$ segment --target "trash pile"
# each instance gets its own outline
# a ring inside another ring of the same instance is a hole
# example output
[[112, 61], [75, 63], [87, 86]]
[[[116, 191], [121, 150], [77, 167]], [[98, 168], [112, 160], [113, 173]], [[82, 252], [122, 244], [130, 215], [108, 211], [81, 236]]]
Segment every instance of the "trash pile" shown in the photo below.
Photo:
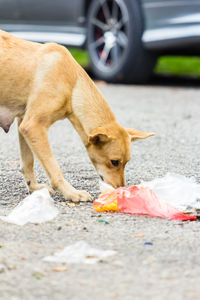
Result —
[[[180, 175], [168, 173], [166, 176], [160, 179], [156, 179], [150, 182], [143, 182], [139, 185], [132, 186], [128, 188], [122, 187], [115, 190], [110, 190], [100, 195], [98, 199], [94, 201], [94, 209], [99, 212], [110, 211], [120, 211], [125, 213], [150, 216], [182, 221], [192, 220], [196, 220], [196, 216], [197, 212], [200, 208], [200, 185], [197, 184], [194, 179], [184, 177]], [[190, 210], [194, 215], [188, 215], [183, 212], [186, 210]]]
[[[93, 207], [97, 212], [114, 211], [120, 211], [125, 213], [172, 219], [184, 221], [189, 220], [196, 220], [200, 213], [200, 185], [196, 183], [195, 179], [191, 178], [187, 178], [181, 175], [168, 173], [165, 177], [156, 179], [149, 182], [143, 182], [138, 185], [134, 185], [128, 188], [122, 187], [115, 190], [109, 185], [101, 181], [100, 189], [103, 191], [107, 190], [101, 194], [98, 199], [93, 202]], [[34, 192], [19, 203], [8, 216], [0, 216], [0, 220], [19, 225], [24, 225], [29, 222], [32, 223], [42, 223], [51, 220], [57, 216], [59, 212], [57, 208], [54, 205], [54, 201], [51, 197], [47, 189], [42, 189]]]

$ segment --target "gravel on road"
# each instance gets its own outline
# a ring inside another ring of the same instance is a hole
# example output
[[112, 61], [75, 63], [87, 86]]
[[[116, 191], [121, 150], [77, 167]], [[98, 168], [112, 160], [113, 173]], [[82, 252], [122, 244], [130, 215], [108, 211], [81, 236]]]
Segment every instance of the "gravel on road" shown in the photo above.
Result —
[[[97, 300], [162, 299], [200, 299], [200, 257], [199, 253], [200, 245], [200, 222], [179, 222], [141, 216], [126, 215], [118, 213], [97, 213], [93, 211], [91, 203], [84, 203], [74, 206], [70, 206], [70, 202], [66, 202], [60, 194], [56, 193], [53, 197], [60, 212], [57, 218], [42, 225], [28, 224], [22, 227], [0, 221], [0, 300], [18, 300], [47, 299], [58, 300], [62, 299], [79, 300], [93, 299]], [[122, 125], [156, 133], [155, 137], [144, 140], [134, 142], [132, 146], [132, 158], [126, 168], [127, 185], [137, 184], [142, 180], [146, 181], [163, 176], [168, 172], [177, 173], [189, 177], [193, 176], [200, 182], [200, 88], [110, 85], [99, 83], [99, 87], [108, 101], [118, 120]], [[66, 178], [78, 189], [87, 189], [95, 198], [99, 195], [98, 177], [77, 134], [68, 121], [59, 121], [48, 131], [53, 151], [61, 167]], [[16, 125], [13, 125], [9, 133], [0, 132], [0, 215], [6, 215], [28, 194], [20, 170]], [[72, 264], [66, 265], [41, 261], [44, 257], [80, 240], [85, 240], [94, 248], [117, 251], [116, 255], [93, 265], [79, 264]], [[40, 182], [49, 183], [40, 165], [36, 162], [36, 174]], [[100, 219], [109, 220], [109, 224], [97, 221]]]

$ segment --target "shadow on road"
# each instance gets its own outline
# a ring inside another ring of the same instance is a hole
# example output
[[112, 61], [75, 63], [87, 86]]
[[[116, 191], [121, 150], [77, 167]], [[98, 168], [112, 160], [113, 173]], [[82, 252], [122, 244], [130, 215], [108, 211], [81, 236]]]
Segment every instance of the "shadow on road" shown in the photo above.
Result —
[[183, 77], [162, 75], [154, 75], [153, 77], [146, 85], [160, 86], [179, 87], [186, 88], [190, 87], [195, 88], [200, 88], [200, 78]]
[[[198, 78], [194, 78], [187, 76], [182, 76], [164, 75], [156, 75], [154, 74], [150, 80], [148, 82], [140, 84], [137, 83], [136, 85], [156, 86], [163, 86], [174, 87], [189, 88], [187, 87], [196, 88], [200, 88], [200, 77]], [[98, 82], [104, 82], [96, 78], [94, 78], [94, 77], [90, 70], [86, 68], [85, 70], [92, 79]], [[131, 84], [126, 84], [129, 85], [133, 85]]]
[[[189, 88], [187, 87], [196, 88], [200, 88], [200, 77], [198, 78], [193, 78], [188, 76], [184, 76], [164, 75], [158, 75], [154, 74], [150, 80], [148, 82], [140, 84], [137, 83], [136, 85], [155, 86], [163, 86], [174, 87]], [[92, 79], [98, 82], [102, 82], [103, 84], [103, 81], [99, 80], [93, 76], [90, 69], [88, 68], [85, 69], [85, 70]], [[131, 84], [126, 84], [129, 85], [133, 85]]]

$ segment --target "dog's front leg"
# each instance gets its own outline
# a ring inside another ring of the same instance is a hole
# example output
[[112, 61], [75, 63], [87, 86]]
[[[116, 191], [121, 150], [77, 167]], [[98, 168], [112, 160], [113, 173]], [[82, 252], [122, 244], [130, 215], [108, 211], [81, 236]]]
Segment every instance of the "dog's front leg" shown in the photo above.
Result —
[[[20, 149], [21, 163], [21, 170], [23, 174], [28, 188], [30, 192], [44, 188], [47, 188], [51, 194], [54, 191], [48, 186], [44, 184], [39, 184], [36, 179], [35, 177], [34, 170], [34, 157], [32, 152], [30, 148], [22, 135], [19, 130], [18, 130], [19, 142]], [[18, 129], [19, 127], [22, 121], [22, 119], [18, 119]]]
[[62, 193], [66, 200], [70, 200], [74, 202], [85, 201], [91, 201], [92, 199], [91, 195], [85, 191], [81, 191], [77, 190], [70, 185], [64, 178], [61, 170], [57, 162], [52, 153], [49, 143], [48, 139], [47, 128], [39, 122], [32, 120], [28, 120], [24, 119], [20, 125], [19, 128], [20, 135], [24, 137], [28, 145], [31, 149], [33, 153], [35, 153], [37, 157], [41, 163], [47, 174], [49, 176], [52, 187]]

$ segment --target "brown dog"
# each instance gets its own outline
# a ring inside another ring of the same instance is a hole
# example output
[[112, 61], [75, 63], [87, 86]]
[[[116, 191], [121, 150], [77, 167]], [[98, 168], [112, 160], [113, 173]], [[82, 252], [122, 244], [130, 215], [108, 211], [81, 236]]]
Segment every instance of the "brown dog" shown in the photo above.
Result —
[[118, 124], [113, 114], [104, 98], [93, 82], [73, 58], [65, 47], [52, 43], [42, 44], [25, 41], [17, 38], [3, 31], [0, 31], [0, 125], [7, 133], [14, 119], [18, 118], [19, 139], [21, 154], [22, 171], [30, 191], [41, 189], [45, 185], [38, 184], [35, 177], [33, 167], [34, 158], [32, 153], [36, 155], [50, 179], [52, 187], [62, 193], [65, 198], [75, 202], [91, 200], [91, 196], [85, 191], [79, 191], [72, 187], [63, 177], [62, 172], [51, 151], [47, 133], [51, 124], [60, 119], [68, 118], [79, 134], [88, 152], [90, 158], [102, 180], [116, 188], [125, 184], [124, 173], [124, 168], [130, 157], [130, 142], [136, 139], [142, 139], [151, 136], [153, 133], [146, 133], [132, 129], [125, 129]]

